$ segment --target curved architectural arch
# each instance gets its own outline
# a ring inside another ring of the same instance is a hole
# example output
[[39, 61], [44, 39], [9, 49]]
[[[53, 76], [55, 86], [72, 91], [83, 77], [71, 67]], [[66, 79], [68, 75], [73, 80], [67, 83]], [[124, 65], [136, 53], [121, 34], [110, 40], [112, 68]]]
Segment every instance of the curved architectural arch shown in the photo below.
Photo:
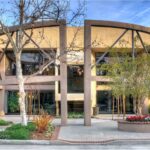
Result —
[[126, 23], [120, 22], [111, 21], [97, 20], [85, 20], [85, 25], [93, 26], [104, 27], [120, 28], [122, 29], [135, 30], [141, 32], [150, 34], [150, 27], [147, 27], [139, 25]]
[[[51, 21], [44, 21], [36, 22], [32, 24], [33, 23], [28, 23], [23, 25], [24, 30], [26, 30], [34, 28], [49, 27], [54, 27], [58, 26], [59, 27], [61, 25], [66, 25], [66, 21], [64, 20], [55, 21], [49, 20]], [[10, 33], [11, 32], [15, 32], [19, 30], [19, 26], [17, 24], [16, 26], [12, 26], [8, 27]], [[0, 30], [0, 35], [3, 35], [4, 34], [2, 30]]]
[[106, 54], [110, 52], [110, 51], [123, 36], [130, 30], [131, 31], [131, 35], [132, 43], [131, 41], [132, 49], [132, 56], [134, 59], [135, 52], [135, 48], [134, 33], [136, 32], [143, 47], [146, 53], [148, 53], [148, 51], [144, 43], [140, 34], [139, 34], [140, 32], [150, 34], [150, 28], [138, 25], [126, 23], [116, 22], [112, 21], [92, 20], [85, 20], [84, 25], [84, 89], [87, 89], [85, 90], [84, 91], [84, 111], [85, 117], [84, 121], [85, 125], [90, 126], [91, 124], [91, 104], [92, 106], [91, 99], [91, 82], [92, 80], [95, 81], [97, 80], [97, 76], [95, 79], [91, 74], [91, 56], [92, 50], [91, 43], [92, 35], [91, 37], [92, 32], [91, 28], [94, 27], [103, 27], [123, 29], [124, 30], [122, 34], [119, 36], [117, 38], [112, 44], [103, 54], [96, 62], [96, 63], [101, 61]]

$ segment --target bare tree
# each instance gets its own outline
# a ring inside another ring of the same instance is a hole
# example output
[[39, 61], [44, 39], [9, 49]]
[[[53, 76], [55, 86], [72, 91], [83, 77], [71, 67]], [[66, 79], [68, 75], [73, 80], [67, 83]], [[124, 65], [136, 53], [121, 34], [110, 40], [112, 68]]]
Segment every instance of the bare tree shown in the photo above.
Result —
[[[54, 63], [56, 59], [60, 59], [60, 58], [62, 54], [56, 58], [45, 51], [35, 42], [33, 38], [32, 39], [34, 24], [34, 23], [38, 21], [51, 20], [59, 21], [61, 19], [67, 19], [68, 23], [72, 24], [76, 23], [76, 24], [80, 22], [80, 18], [84, 16], [84, 3], [79, 3], [79, 7], [75, 10], [71, 10], [69, 6], [69, 0], [68, 1], [64, 0], [16, 0], [12, 1], [10, 0], [8, 4], [14, 9], [9, 10], [5, 10], [2, 8], [4, 16], [6, 17], [7, 15], [12, 17], [11, 25], [13, 24], [18, 25], [18, 30], [16, 34], [16, 41], [12, 38], [12, 34], [9, 29], [9, 27], [5, 25], [5, 22], [0, 21], [1, 28], [1, 32], [3, 32], [6, 36], [8, 40], [7, 39], [6, 46], [6, 50], [9, 43], [11, 44], [15, 57], [16, 65], [16, 75], [18, 83], [19, 89], [19, 100], [20, 112], [22, 119], [22, 125], [27, 125], [27, 121], [25, 105], [25, 94], [26, 96], [24, 85], [25, 79], [22, 72], [21, 59], [22, 53], [25, 46], [26, 45], [31, 42], [49, 59], [45, 62], [34, 75], [41, 73], [50, 65]], [[31, 29], [30, 34], [27, 34], [24, 28], [24, 24], [26, 24], [27, 23], [33, 25]], [[26, 35], [27, 39], [25, 41], [24, 38]], [[73, 47], [73, 44], [70, 46]], [[67, 50], [64, 52], [67, 53]]]

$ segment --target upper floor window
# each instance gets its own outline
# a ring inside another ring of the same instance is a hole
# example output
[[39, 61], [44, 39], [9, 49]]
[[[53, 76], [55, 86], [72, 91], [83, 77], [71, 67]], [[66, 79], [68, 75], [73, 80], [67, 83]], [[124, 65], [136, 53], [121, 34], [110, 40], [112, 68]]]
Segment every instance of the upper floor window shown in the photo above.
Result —
[[[37, 52], [23, 52], [21, 57], [22, 71], [23, 75], [30, 75], [38, 71], [41, 65], [42, 66], [47, 60], [47, 59], [42, 53], [35, 51]], [[6, 60], [6, 75], [16, 75], [16, 68], [15, 57], [13, 53], [14, 52], [7, 52], [6, 57], [7, 55]], [[52, 64], [46, 68], [43, 72], [42, 75], [55, 75], [55, 69], [54, 64]]]
[[[101, 61], [96, 65], [96, 75], [99, 76], [103, 76], [107, 75], [107, 71], [101, 69], [101, 66], [106, 63], [109, 63], [110, 59], [110, 57], [108, 53], [107, 55], [105, 55]], [[95, 58], [96, 56], [96, 61], [104, 54], [100, 52], [99, 52], [97, 54], [96, 52]]]

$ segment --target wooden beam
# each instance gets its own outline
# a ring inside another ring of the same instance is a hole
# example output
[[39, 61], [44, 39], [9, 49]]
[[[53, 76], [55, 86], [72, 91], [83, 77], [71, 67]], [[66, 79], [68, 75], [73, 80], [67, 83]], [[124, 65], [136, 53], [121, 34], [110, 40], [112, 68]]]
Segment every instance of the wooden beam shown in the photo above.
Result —
[[135, 24], [131, 24], [122, 22], [109, 21], [99, 20], [85, 20], [86, 24], [91, 25], [89, 26], [99, 27], [103, 27], [118, 28], [132, 30], [136, 30], [141, 32], [150, 34], [150, 28], [148, 27], [143, 26]]
[[[4, 49], [3, 50], [3, 51], [0, 57], [0, 63], [1, 63], [3, 56], [4, 56], [7, 49], [9, 45], [10, 41], [11, 40], [8, 40]], [[12, 31], [11, 36], [13, 36], [14, 32], [13, 33]]]
[[[54, 90], [55, 89], [55, 85], [41, 85], [37, 84], [39, 85], [25, 85], [25, 90]], [[5, 88], [5, 90], [18, 90], [18, 88], [19, 90], [18, 85], [6, 85]]]
[[131, 35], [132, 39], [131, 38], [132, 42], [132, 57], [134, 60], [135, 56], [135, 51], [134, 38], [134, 30], [132, 30], [132, 37]]
[[[25, 84], [38, 83], [44, 83], [48, 82], [59, 81], [60, 80], [60, 76], [36, 76], [27, 78], [29, 77], [27, 76], [23, 76], [26, 78], [25, 83]], [[1, 83], [7, 85], [14, 84], [18, 84], [17, 80], [15, 76], [6, 76], [4, 81]]]
[[145, 45], [144, 44], [144, 43], [140, 34], [137, 30], [136, 32], [137, 34], [144, 49], [147, 54], [148, 52], [148, 51]]
[[85, 23], [84, 30], [84, 125], [87, 126], [91, 126], [91, 26]]
[[67, 107], [67, 61], [66, 57], [67, 59], [66, 52], [67, 48], [66, 43], [66, 23], [62, 23], [59, 28], [60, 48], [60, 56], [61, 54], [60, 61], [60, 72], [61, 82], [60, 86], [61, 98], [61, 125], [65, 126], [67, 123], [68, 110]]
[[[48, 21], [43, 21], [31, 23], [24, 24], [22, 28], [24, 29], [22, 30], [26, 30], [34, 28], [51, 27], [55, 27], [56, 26], [60, 27], [58, 26], [66, 21], [64, 20], [57, 20], [59, 21], [54, 20], [50, 20]], [[14, 26], [12, 26], [8, 28], [10, 33], [13, 32], [19, 31], [17, 30], [21, 27], [18, 25]], [[4, 34], [2, 30], [0, 30], [0, 35], [3, 35]]]
[[[75, 93], [77, 94], [73, 93], [69, 93], [68, 95], [67, 93], [67, 101], [82, 101], [83, 103], [84, 97], [84, 93]], [[56, 100], [60, 101], [61, 97], [61, 95], [60, 94], [56, 95], [58, 96], [58, 99]]]
[[112, 80], [110, 78], [101, 76], [91, 76], [91, 80], [93, 81], [97, 81], [108, 82], [112, 82]]

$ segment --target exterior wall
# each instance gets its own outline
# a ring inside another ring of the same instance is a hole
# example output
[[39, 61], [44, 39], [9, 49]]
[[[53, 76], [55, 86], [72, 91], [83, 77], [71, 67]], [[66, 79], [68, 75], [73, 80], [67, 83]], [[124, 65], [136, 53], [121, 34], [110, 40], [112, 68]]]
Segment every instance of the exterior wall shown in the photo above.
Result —
[[[92, 27], [91, 32], [91, 41], [92, 45], [91, 46], [92, 50], [91, 59], [91, 63], [94, 64], [95, 62], [95, 52], [104, 52], [117, 38], [124, 30], [122, 29], [109, 28], [101, 27]], [[59, 27], [46, 27], [44, 28], [39, 28], [33, 29], [33, 39], [34, 39], [36, 43], [38, 43], [41, 48], [44, 48], [49, 50], [55, 48], [57, 49], [57, 54], [59, 55], [60, 54], [59, 35]], [[81, 50], [77, 53], [80, 56], [80, 60], [78, 56], [73, 60], [69, 60], [69, 55], [68, 58], [67, 64], [84, 64], [84, 39], [88, 38], [84, 36], [84, 27], [77, 28], [73, 27], [67, 27], [67, 41], [66, 41], [68, 49], [71, 48], [74, 50]], [[53, 77], [42, 76], [38, 76], [30, 79], [26, 82], [26, 87], [25, 85], [26, 90], [32, 89], [51, 90], [55, 90], [55, 97], [57, 108], [57, 114], [61, 113], [58, 107], [58, 101], [60, 101], [61, 97], [59, 93], [58, 92], [58, 80], [60, 79], [58, 73], [58, 69], [56, 67], [55, 70], [55, 77], [57, 77], [58, 75], [58, 79], [54, 78], [55, 85], [50, 85], [48, 82], [52, 81]], [[0, 105], [0, 110], [4, 110], [5, 100], [5, 90], [14, 90], [18, 89], [17, 85], [16, 78], [12, 76], [5, 76], [5, 68], [7, 65], [7, 58], [6, 60], [5, 56], [0, 65], [0, 67], [2, 79], [0, 82], [1, 83], [0, 90], [0, 98], [1, 96]], [[91, 108], [95, 107], [96, 105], [96, 91], [99, 90], [110, 89], [110, 87], [101, 85], [100, 86], [96, 86], [96, 81], [92, 81], [91, 86], [92, 91], [91, 92]], [[122, 43], [117, 42], [119, 43], [114, 46], [119, 49], [124, 48], [130, 48], [130, 50], [132, 45], [131, 40], [131, 31], [128, 31], [126, 35], [122, 38]], [[73, 100], [74, 101], [83, 101], [84, 99], [84, 93], [76, 94], [72, 93], [68, 93], [70, 94], [67, 94], [67, 100], [69, 101]], [[24, 51], [27, 50], [35, 51], [37, 49], [34, 44], [31, 42], [26, 46]], [[149, 35], [145, 33], [141, 33], [141, 35], [146, 44], [150, 44], [150, 37]], [[96, 68], [94, 67], [91, 71], [92, 76], [96, 76]], [[140, 50], [143, 50], [141, 45], [140, 42], [137, 42], [137, 48], [140, 48]], [[147, 102], [145, 102], [145, 106], [144, 107], [145, 111], [147, 111]], [[0, 44], [0, 48], [4, 48], [5, 46], [4, 44]], [[26, 32], [30, 34], [31, 30], [27, 30]], [[1, 38], [6, 39], [6, 36], [1, 36]], [[8, 48], [11, 50], [11, 45], [9, 44]], [[42, 83], [48, 83], [47, 85], [43, 85]], [[13, 37], [14, 39], [16, 38], [14, 33]]]

